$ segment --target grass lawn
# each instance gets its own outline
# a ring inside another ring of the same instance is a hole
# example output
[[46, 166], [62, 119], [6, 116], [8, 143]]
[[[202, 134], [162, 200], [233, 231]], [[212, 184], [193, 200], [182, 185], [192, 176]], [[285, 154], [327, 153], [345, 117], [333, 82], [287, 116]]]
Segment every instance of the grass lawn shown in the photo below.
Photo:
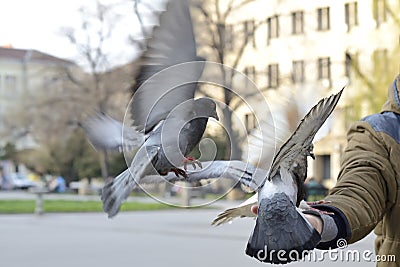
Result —
[[[44, 212], [102, 212], [102, 203], [99, 201], [80, 201], [58, 200], [44, 200], [43, 204]], [[6, 214], [29, 213], [34, 213], [35, 207], [35, 200], [0, 200], [0, 214]], [[121, 209], [123, 211], [137, 211], [154, 210], [171, 209], [175, 207], [160, 203], [152, 203], [130, 202], [126, 202], [122, 204]]]

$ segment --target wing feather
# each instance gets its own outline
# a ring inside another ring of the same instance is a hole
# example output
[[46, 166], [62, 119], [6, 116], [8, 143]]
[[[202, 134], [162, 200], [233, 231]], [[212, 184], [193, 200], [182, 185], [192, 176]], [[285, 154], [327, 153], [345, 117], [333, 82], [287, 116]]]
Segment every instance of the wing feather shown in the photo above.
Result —
[[[191, 17], [189, 8], [189, 4], [187, 0], [170, 0], [167, 6], [167, 10], [160, 15], [160, 25], [154, 29], [152, 38], [148, 41], [146, 50], [139, 61], [141, 65], [139, 72], [136, 78], [136, 83], [132, 89], [134, 95], [131, 105], [131, 109], [133, 124], [146, 133], [152, 129], [158, 122], [166, 118], [170, 111], [179, 104], [193, 98], [197, 87], [196, 81], [200, 78], [204, 67], [204, 60], [197, 57], [196, 52], [196, 46]], [[187, 64], [181, 63], [192, 62]]]
[[298, 161], [298, 157], [304, 157], [309, 152], [313, 139], [318, 131], [326, 120], [334, 110], [341, 96], [344, 88], [338, 93], [330, 96], [330, 97], [322, 99], [315, 105], [301, 121], [294, 133], [291, 136], [282, 146], [274, 158], [268, 178], [269, 180], [276, 175], [280, 167], [290, 170], [294, 162]]

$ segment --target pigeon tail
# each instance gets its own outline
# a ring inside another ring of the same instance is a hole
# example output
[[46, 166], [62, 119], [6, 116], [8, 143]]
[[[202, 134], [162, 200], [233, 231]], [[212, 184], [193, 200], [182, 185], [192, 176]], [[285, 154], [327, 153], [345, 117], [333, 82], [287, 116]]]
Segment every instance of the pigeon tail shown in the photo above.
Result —
[[255, 228], [248, 242], [246, 250], [246, 254], [261, 261], [276, 264], [284, 264], [302, 259], [310, 250], [314, 249], [321, 239], [320, 235], [303, 216], [296, 208], [294, 204], [285, 193], [275, 193], [272, 198], [268, 198], [261, 200], [258, 211], [259, 211]]
[[102, 190], [101, 197], [103, 204], [103, 210], [107, 213], [109, 218], [113, 217], [119, 212], [122, 201], [126, 199], [129, 195], [136, 183], [131, 174], [129, 168], [124, 171], [115, 178], [106, 183]]
[[240, 217], [240, 218], [249, 217], [256, 217], [256, 216], [251, 210], [252, 206], [257, 204], [258, 194], [254, 194], [251, 198], [247, 199], [247, 200], [237, 207], [228, 209], [221, 213], [213, 220], [212, 225], [218, 226], [222, 224], [230, 222], [234, 219]]
[[212, 225], [218, 226], [222, 224], [231, 222], [234, 219], [240, 217], [240, 218], [247, 217], [255, 217], [255, 214], [252, 214], [251, 210], [251, 206], [255, 205], [256, 203], [252, 204], [250, 204], [245, 206], [237, 207], [228, 209], [221, 213], [215, 218], [211, 224]]
[[114, 217], [119, 212], [122, 201], [127, 199], [132, 190], [137, 186], [140, 180], [145, 174], [151, 163], [152, 160], [159, 150], [159, 147], [152, 146], [154, 147], [143, 147], [138, 151], [133, 160], [130, 168], [129, 168], [120, 174], [115, 178], [106, 183], [102, 190], [101, 197], [103, 204], [103, 210], [107, 213], [109, 218]]

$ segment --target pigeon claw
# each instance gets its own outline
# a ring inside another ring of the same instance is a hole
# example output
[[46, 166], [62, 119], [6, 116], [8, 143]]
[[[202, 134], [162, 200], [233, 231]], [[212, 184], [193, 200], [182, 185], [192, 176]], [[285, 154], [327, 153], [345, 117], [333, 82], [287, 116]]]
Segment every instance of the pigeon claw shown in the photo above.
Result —
[[309, 206], [323, 204], [327, 204], [331, 203], [331, 201], [323, 200], [319, 200], [317, 201], [307, 202], [307, 203]]
[[187, 169], [187, 165], [190, 164], [192, 165], [193, 169], [196, 169], [196, 163], [199, 168], [202, 168], [202, 163], [194, 158], [192, 157], [185, 157], [185, 159], [183, 161], [184, 170], [186, 171]]
[[315, 208], [310, 207], [310, 211], [311, 210], [315, 211], [321, 214], [330, 215], [334, 215], [334, 213], [332, 212], [323, 211]]
[[331, 201], [323, 200], [319, 200], [317, 201], [307, 202], [307, 205], [311, 206], [310, 207], [309, 209], [312, 210], [316, 211], [321, 214], [332, 215], [334, 215], [334, 213], [332, 212], [323, 211], [316, 208], [311, 207], [312, 206], [314, 205], [327, 204], [331, 203]]
[[183, 177], [186, 179], [188, 179], [188, 175], [187, 175], [186, 171], [178, 168], [172, 168], [171, 171], [175, 173], [176, 177], [182, 176]]

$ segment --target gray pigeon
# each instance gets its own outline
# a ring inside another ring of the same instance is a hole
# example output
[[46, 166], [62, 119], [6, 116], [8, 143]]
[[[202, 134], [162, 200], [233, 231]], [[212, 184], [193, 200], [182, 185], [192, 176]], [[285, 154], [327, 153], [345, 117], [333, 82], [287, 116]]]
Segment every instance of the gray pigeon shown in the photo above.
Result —
[[300, 209], [297, 208], [304, 197], [304, 183], [307, 165], [307, 156], [314, 157], [312, 150], [313, 146], [312, 141], [317, 132], [335, 108], [342, 94], [343, 88], [339, 93], [319, 101], [309, 112], [300, 123], [296, 130], [292, 135], [283, 145], [275, 156], [268, 174], [258, 189], [258, 214], [255, 227], [247, 245], [246, 254], [264, 262], [282, 264], [301, 259], [304, 251], [314, 249], [321, 239], [320, 235], [305, 218]]
[[[198, 143], [203, 135], [209, 118], [218, 119], [215, 102], [208, 98], [193, 99], [197, 86], [197, 82], [202, 74], [204, 66], [204, 60], [196, 55], [196, 47], [188, 2], [187, 0], [170, 0], [167, 5], [167, 10], [160, 15], [160, 26], [154, 29], [152, 38], [147, 42], [147, 48], [140, 60], [140, 67], [133, 90], [134, 95], [130, 104], [134, 129], [121, 131], [119, 123], [109, 121], [112, 118], [102, 118], [98, 120], [108, 121], [110, 126], [114, 125], [114, 130], [109, 129], [105, 132], [107, 140], [114, 140], [114, 142], [104, 141], [89, 134], [101, 129], [100, 123], [94, 123], [97, 128], [86, 131], [89, 140], [102, 148], [108, 143], [112, 143], [114, 147], [124, 147], [125, 140], [130, 147], [139, 142], [134, 143], [131, 139], [142, 140], [132, 132], [141, 132], [144, 141], [133, 159], [130, 167], [114, 179], [106, 183], [102, 191], [103, 210], [107, 213], [110, 218], [118, 213], [122, 201], [126, 199], [132, 190], [144, 176], [157, 173], [161, 175], [166, 175], [172, 171], [177, 176], [186, 177], [186, 171], [178, 167], [183, 165], [186, 167], [187, 162], [201, 164], [187, 156]], [[115, 142], [120, 137], [121, 143]], [[119, 132], [118, 136], [112, 135]]]

